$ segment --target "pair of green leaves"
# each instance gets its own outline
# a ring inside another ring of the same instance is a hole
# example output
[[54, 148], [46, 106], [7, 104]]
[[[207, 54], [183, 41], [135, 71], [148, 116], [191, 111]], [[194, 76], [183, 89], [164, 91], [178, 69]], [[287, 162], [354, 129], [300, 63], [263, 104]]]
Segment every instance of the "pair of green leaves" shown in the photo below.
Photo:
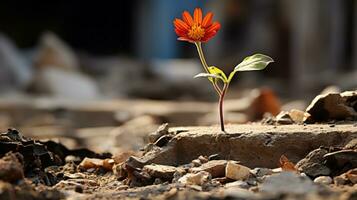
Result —
[[208, 78], [211, 82], [219, 80], [226, 84], [230, 82], [234, 76], [236, 72], [241, 71], [263, 70], [269, 63], [274, 62], [273, 59], [268, 56], [261, 54], [254, 54], [254, 55], [247, 57], [239, 64], [234, 68], [234, 70], [230, 73], [228, 77], [225, 74], [222, 70], [218, 68], [213, 66], [209, 67], [209, 73], [202, 73], [198, 74], [193, 78], [199, 78], [203, 77]]

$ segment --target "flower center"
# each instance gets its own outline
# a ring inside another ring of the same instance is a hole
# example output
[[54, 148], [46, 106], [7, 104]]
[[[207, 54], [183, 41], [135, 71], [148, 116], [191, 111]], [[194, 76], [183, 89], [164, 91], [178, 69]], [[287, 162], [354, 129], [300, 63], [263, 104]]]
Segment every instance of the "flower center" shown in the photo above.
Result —
[[191, 39], [198, 40], [199, 40], [204, 37], [205, 33], [205, 31], [200, 25], [194, 24], [191, 28], [188, 33], [188, 35]]

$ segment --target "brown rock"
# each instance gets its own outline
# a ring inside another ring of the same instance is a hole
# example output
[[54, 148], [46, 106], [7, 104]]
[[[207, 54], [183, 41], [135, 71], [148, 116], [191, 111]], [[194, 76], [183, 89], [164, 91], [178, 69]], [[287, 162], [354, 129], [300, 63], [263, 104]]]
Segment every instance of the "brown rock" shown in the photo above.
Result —
[[9, 152], [4, 157], [0, 159], [0, 180], [6, 181], [9, 182], [14, 182], [18, 180], [23, 179], [24, 176], [23, 167], [19, 160], [19, 158], [22, 159], [22, 158], [21, 154], [17, 153], [13, 153]]
[[318, 95], [311, 103], [306, 110], [311, 116], [304, 121], [308, 122], [319, 122], [335, 120], [349, 120], [357, 118], [357, 111], [356, 107], [357, 99], [357, 91], [347, 91], [342, 93], [330, 93], [322, 95]]
[[328, 153], [328, 151], [320, 148], [310, 152], [305, 158], [301, 160], [296, 164], [296, 168], [300, 171], [311, 177], [324, 176], [330, 175], [331, 171], [329, 167], [328, 167], [324, 164], [325, 162], [324, 155]]
[[143, 167], [143, 171], [147, 172], [151, 177], [157, 178], [161, 178], [166, 180], [170, 180], [172, 179], [175, 172], [181, 170], [177, 168], [176, 167], [164, 165], [150, 164], [151, 165], [146, 165]]
[[283, 154], [288, 157], [291, 162], [295, 163], [305, 157], [309, 152], [322, 146], [343, 146], [352, 139], [357, 137], [357, 129], [352, 125], [337, 125], [333, 128], [328, 125], [309, 125], [305, 126], [296, 124], [292, 125], [276, 126], [256, 124], [246, 124], [244, 125], [227, 125], [226, 128], [227, 133], [221, 133], [219, 127], [183, 127], [171, 128], [170, 131], [179, 133], [174, 136], [165, 146], [148, 151], [140, 160], [146, 164], [154, 163], [159, 164], [175, 166], [189, 163], [201, 155], [208, 156], [218, 154], [220, 159], [233, 160], [238, 160], [244, 165], [251, 168], [257, 167], [276, 168], [279, 159]]
[[115, 162], [114, 161], [113, 159], [106, 159], [88, 158], [84, 158], [80, 164], [77, 166], [81, 169], [85, 169], [98, 168], [102, 168], [106, 170], [111, 171]]
[[225, 160], [212, 160], [205, 163], [203, 164], [199, 167], [195, 167], [190, 169], [189, 171], [192, 173], [197, 173], [201, 171], [205, 171], [210, 173], [212, 177], [213, 178], [220, 177], [224, 177], [225, 175], [225, 170], [227, 163], [227, 161]]
[[349, 171], [345, 173], [345, 175], [347, 178], [352, 184], [356, 184], [357, 182], [357, 168], [350, 170]]
[[245, 166], [239, 164], [233, 161], [229, 161], [227, 164], [225, 169], [225, 173], [226, 177], [235, 180], [243, 180], [247, 179], [250, 175], [250, 171], [251, 169]]
[[203, 184], [208, 182], [211, 178], [210, 174], [208, 172], [202, 171], [200, 172], [196, 173], [198, 174], [189, 173], [185, 175], [178, 180], [178, 182], [183, 184], [186, 185], [203, 185]]

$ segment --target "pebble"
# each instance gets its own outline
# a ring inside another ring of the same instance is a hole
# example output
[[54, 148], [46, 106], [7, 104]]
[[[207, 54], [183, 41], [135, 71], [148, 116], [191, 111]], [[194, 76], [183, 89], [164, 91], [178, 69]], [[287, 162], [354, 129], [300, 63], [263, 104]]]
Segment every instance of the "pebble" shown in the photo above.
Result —
[[226, 166], [225, 171], [226, 177], [235, 180], [243, 180], [247, 179], [250, 175], [250, 171], [251, 169], [245, 166], [238, 164], [237, 163], [233, 161], [229, 161]]
[[327, 176], [320, 176], [314, 179], [315, 184], [316, 183], [319, 183], [328, 185], [332, 183], [333, 181], [331, 177]]

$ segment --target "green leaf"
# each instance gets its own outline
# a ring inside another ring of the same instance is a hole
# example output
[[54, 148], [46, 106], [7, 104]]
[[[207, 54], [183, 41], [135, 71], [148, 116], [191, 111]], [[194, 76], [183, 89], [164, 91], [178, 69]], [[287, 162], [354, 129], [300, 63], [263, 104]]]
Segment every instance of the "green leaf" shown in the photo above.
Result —
[[224, 78], [216, 74], [203, 73], [199, 73], [201, 74], [197, 74], [197, 75], [193, 77], [196, 78], [208, 78], [210, 80], [215, 79], [219, 79], [223, 81], [223, 82], [226, 80], [222, 79]]
[[222, 81], [225, 83], [227, 83], [228, 80], [227, 77], [224, 72], [220, 69], [214, 66], [210, 66], [208, 69], [210, 73], [210, 74], [214, 74], [220, 76]]
[[262, 70], [266, 68], [269, 63], [274, 62], [274, 61], [271, 57], [261, 54], [254, 54], [254, 55], [247, 57], [239, 64], [238, 64], [230, 74], [227, 81], [230, 82], [234, 76], [236, 72], [241, 71], [245, 71]]
[[234, 71], [245, 71], [260, 70], [264, 69], [269, 63], [274, 62], [273, 59], [268, 56], [261, 54], [254, 54], [254, 55], [247, 57], [239, 64], [234, 68]]

